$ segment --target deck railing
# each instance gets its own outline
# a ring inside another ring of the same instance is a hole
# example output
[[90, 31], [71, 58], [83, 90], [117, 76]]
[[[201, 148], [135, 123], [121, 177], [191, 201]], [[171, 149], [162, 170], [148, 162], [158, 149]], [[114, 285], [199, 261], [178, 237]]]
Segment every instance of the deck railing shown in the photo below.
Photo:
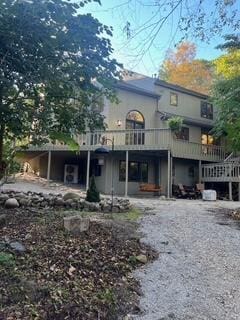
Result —
[[[115, 150], [170, 150], [173, 156], [176, 157], [210, 161], [223, 161], [225, 158], [225, 152], [222, 146], [204, 145], [174, 138], [171, 130], [167, 129], [156, 129], [123, 130], [113, 130], [89, 132], [79, 135], [76, 139], [80, 147], [80, 150], [94, 150], [99, 145], [104, 142], [104, 144], [111, 146], [111, 140], [114, 140], [114, 144]], [[55, 145], [51, 144], [46, 145], [44, 148], [59, 150], [67, 150], [67, 146], [57, 142]]]
[[223, 162], [225, 163], [213, 164], [206, 164], [202, 166], [202, 181], [207, 182], [240, 182], [240, 164], [229, 162]]
[[170, 130], [166, 129], [139, 129], [137, 130], [118, 130], [96, 131], [93, 133], [89, 133], [78, 136], [77, 140], [80, 146], [84, 145], [91, 146], [98, 145], [102, 143], [109, 145], [111, 145], [111, 141], [109, 141], [114, 139], [114, 144], [117, 149], [137, 149], [137, 150], [153, 148], [154, 149], [167, 149], [170, 147], [171, 139], [171, 134]]
[[224, 148], [220, 146], [212, 145], [205, 145], [198, 143], [191, 142], [183, 140], [177, 139], [172, 138], [172, 145], [171, 143], [172, 151], [173, 155], [177, 157], [187, 157], [198, 160], [215, 161], [222, 161], [225, 159], [226, 153]]

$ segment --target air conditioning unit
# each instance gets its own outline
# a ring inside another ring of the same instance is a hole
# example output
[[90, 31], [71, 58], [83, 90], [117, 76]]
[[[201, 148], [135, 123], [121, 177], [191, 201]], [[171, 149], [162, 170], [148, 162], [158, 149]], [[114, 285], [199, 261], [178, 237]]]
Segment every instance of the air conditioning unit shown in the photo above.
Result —
[[64, 183], [69, 184], [77, 184], [78, 182], [78, 165], [76, 165], [66, 164], [64, 168]]

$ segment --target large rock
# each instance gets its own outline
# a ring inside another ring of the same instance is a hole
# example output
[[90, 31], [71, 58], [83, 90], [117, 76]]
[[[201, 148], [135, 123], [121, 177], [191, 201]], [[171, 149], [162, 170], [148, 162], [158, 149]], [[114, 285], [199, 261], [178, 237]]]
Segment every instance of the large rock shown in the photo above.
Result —
[[116, 206], [113, 206], [112, 211], [114, 213], [119, 213], [120, 211], [120, 207]]
[[5, 208], [10, 209], [17, 208], [19, 207], [19, 203], [15, 198], [11, 198], [7, 200], [6, 200], [5, 204]]
[[9, 196], [6, 194], [0, 194], [0, 203], [5, 203], [5, 201], [9, 199]]
[[111, 212], [111, 205], [109, 205], [105, 204], [102, 208], [102, 211], [106, 213]]
[[84, 210], [92, 212], [98, 212], [100, 209], [99, 203], [85, 201], [84, 204]]
[[141, 254], [137, 256], [136, 255], [136, 260], [144, 264], [146, 264], [148, 260], [146, 255], [142, 254]]
[[63, 198], [65, 201], [71, 199], [71, 200], [75, 199], [79, 199], [81, 197], [79, 195], [75, 193], [69, 192], [70, 193], [66, 193], [63, 197]]
[[25, 246], [20, 242], [18, 241], [14, 241], [9, 243], [10, 248], [19, 253], [24, 253], [26, 250]]
[[65, 206], [68, 208], [75, 208], [76, 209], [77, 208], [77, 204], [76, 199], [69, 199], [65, 201]]
[[30, 206], [31, 201], [29, 199], [25, 198], [21, 198], [19, 201], [19, 204], [24, 207], [29, 206]]
[[55, 205], [58, 206], [64, 206], [65, 201], [64, 200], [63, 198], [59, 197], [58, 196], [55, 200]]
[[81, 216], [77, 215], [73, 216], [64, 217], [64, 229], [68, 231], [75, 235], [88, 230], [90, 225], [90, 221], [89, 218], [82, 218]]

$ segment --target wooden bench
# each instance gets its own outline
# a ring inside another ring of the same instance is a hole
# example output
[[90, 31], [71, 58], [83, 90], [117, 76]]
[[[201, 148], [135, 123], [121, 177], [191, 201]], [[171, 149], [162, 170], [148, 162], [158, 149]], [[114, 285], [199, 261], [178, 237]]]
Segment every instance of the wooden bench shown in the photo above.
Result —
[[142, 192], [149, 192], [158, 193], [162, 191], [162, 190], [161, 186], [155, 184], [147, 183], [143, 183], [145, 184], [140, 184], [139, 189]]

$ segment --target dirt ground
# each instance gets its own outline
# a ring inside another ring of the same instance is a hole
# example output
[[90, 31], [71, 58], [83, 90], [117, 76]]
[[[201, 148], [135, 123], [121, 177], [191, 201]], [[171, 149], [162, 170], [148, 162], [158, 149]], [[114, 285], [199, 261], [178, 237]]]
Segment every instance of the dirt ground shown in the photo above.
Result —
[[[149, 262], [155, 257], [155, 253], [149, 248], [139, 242], [139, 236], [136, 232], [134, 223], [121, 220], [105, 218], [98, 218], [97, 214], [89, 216], [91, 221], [89, 230], [76, 235], [73, 235], [63, 229], [63, 216], [72, 215], [72, 211], [67, 211], [33, 208], [4, 209], [0, 208], [0, 217], [5, 216], [4, 225], [1, 219], [0, 232], [0, 320], [31, 320], [36, 319], [53, 320], [80, 319], [93, 320], [97, 319], [102, 320], [122, 319], [127, 313], [138, 311], [139, 285], [132, 275], [132, 271], [144, 264], [137, 257], [143, 255]], [[86, 212], [85, 216], [92, 214]]]
[[27, 173], [23, 174], [17, 174], [14, 179], [11, 179], [13, 183], [7, 183], [0, 187], [0, 191], [1, 189], [5, 190], [10, 189], [23, 192], [33, 191], [34, 192], [53, 193], [55, 194], [60, 193], [64, 194], [68, 192], [73, 192], [77, 193], [81, 195], [85, 195], [86, 194], [85, 190], [80, 189], [78, 186], [70, 185], [64, 185], [63, 183], [51, 181], [48, 183], [46, 179], [42, 178], [39, 177], [33, 174]]

